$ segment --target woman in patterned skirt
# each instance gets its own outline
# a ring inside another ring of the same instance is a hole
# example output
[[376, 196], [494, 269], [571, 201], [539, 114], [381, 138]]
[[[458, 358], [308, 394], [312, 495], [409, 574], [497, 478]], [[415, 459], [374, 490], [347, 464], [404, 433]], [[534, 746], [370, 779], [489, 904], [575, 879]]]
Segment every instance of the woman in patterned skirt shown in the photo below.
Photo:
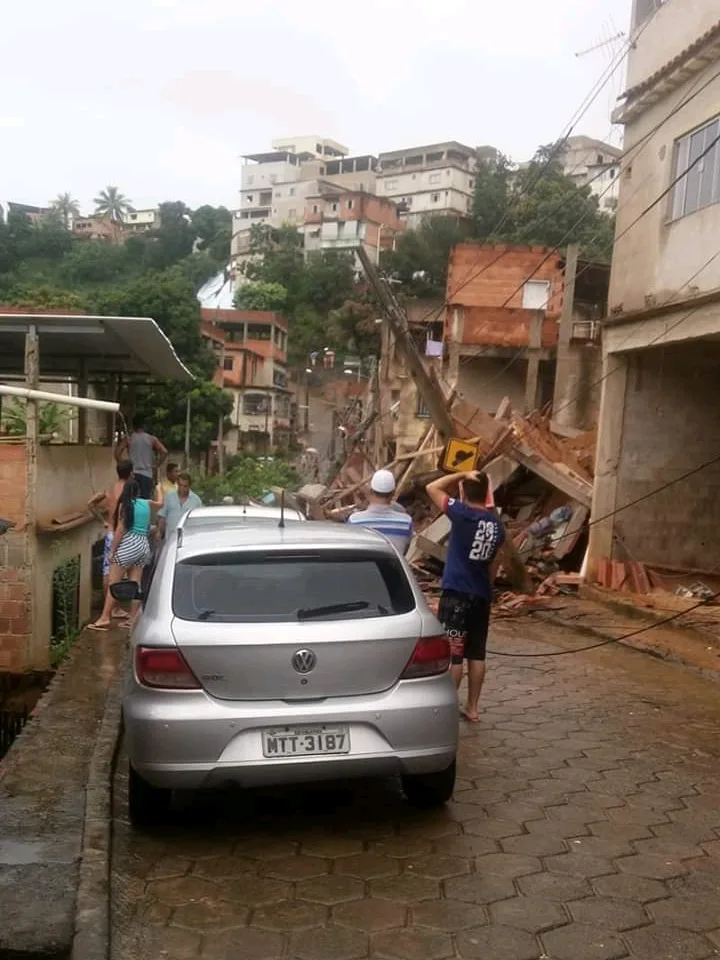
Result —
[[[149, 536], [153, 508], [159, 508], [163, 505], [162, 492], [158, 487], [155, 500], [141, 499], [140, 488], [135, 478], [131, 478], [126, 484], [117, 505], [114, 537], [110, 552], [110, 564], [109, 587], [126, 577], [139, 584], [142, 578], [143, 568], [151, 561], [152, 553]], [[103, 631], [110, 629], [113, 599], [109, 588], [99, 620], [89, 625], [91, 629]], [[134, 601], [132, 609], [133, 621], [139, 609], [139, 601]]]

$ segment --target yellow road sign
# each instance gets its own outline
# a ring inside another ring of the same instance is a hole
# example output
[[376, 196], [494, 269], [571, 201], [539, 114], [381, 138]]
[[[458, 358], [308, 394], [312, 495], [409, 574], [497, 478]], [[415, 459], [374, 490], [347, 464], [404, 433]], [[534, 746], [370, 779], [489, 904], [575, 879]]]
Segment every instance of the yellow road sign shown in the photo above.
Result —
[[478, 458], [479, 450], [477, 445], [458, 438], [451, 438], [448, 442], [442, 457], [441, 464], [441, 468], [447, 472], [462, 472], [474, 469]]

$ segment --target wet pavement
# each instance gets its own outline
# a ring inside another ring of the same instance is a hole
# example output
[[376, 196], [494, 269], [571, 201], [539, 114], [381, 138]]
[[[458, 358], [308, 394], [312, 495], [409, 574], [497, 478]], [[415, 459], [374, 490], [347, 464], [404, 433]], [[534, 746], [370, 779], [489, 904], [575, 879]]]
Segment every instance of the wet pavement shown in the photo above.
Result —
[[[126, 760], [121, 760], [115, 784], [112, 960], [274, 960], [442, 960], [448, 958], [499, 960], [699, 960], [720, 955], [720, 687], [684, 669], [614, 645], [600, 650], [552, 659], [491, 658], [481, 723], [463, 726], [455, 800], [442, 812], [421, 813], [406, 806], [394, 781], [246, 794], [232, 792], [182, 801], [169, 824], [149, 835], [133, 834], [125, 819]], [[508, 652], [550, 652], [586, 645], [588, 636], [520, 620], [500, 623], [493, 629], [493, 647]]]

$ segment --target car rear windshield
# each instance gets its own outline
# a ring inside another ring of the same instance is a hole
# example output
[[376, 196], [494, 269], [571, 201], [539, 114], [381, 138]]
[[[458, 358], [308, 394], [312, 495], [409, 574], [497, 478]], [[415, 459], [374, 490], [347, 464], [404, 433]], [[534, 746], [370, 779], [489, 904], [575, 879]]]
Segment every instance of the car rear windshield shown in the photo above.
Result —
[[222, 622], [289, 622], [310, 619], [318, 621], [356, 619], [404, 614], [415, 609], [415, 600], [409, 581], [399, 560], [386, 554], [323, 551], [287, 554], [246, 552], [210, 554], [189, 558], [176, 564], [173, 592], [173, 612], [178, 618], [189, 621]]

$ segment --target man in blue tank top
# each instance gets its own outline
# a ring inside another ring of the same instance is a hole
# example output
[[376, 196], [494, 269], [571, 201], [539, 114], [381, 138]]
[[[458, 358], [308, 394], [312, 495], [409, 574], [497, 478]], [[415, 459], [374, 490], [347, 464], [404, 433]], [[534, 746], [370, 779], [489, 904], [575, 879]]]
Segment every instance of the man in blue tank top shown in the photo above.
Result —
[[[458, 688], [462, 680], [463, 660], [468, 661], [468, 694], [463, 716], [472, 723], [478, 721], [478, 704], [485, 675], [486, 649], [492, 597], [491, 567], [505, 538], [504, 529], [494, 510], [488, 507], [489, 480], [486, 474], [471, 472], [447, 475], [428, 484], [426, 491], [435, 504], [447, 515], [452, 525], [446, 560], [438, 616], [450, 641], [452, 653], [452, 672]], [[450, 492], [457, 492], [458, 497], [451, 497]]]

